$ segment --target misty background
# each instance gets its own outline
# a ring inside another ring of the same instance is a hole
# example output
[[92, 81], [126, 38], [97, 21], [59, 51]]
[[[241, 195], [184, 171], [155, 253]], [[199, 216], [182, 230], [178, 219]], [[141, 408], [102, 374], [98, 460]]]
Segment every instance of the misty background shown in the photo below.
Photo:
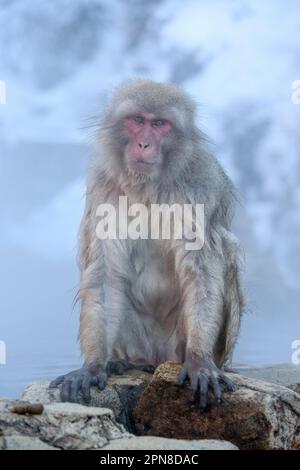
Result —
[[300, 3], [296, 0], [127, 0], [52, 0], [0, 0], [0, 79], [6, 82], [6, 104], [0, 105], [0, 288], [1, 296], [0, 319], [0, 340], [6, 341], [7, 365], [0, 365], [0, 395], [18, 396], [27, 384], [38, 379], [48, 379], [80, 366], [81, 360], [77, 342], [78, 308], [71, 307], [79, 279], [75, 260], [78, 228], [84, 205], [84, 182], [90, 154], [89, 146], [95, 130], [89, 117], [100, 113], [113, 88], [128, 78], [140, 77], [174, 82], [182, 86], [196, 98], [199, 106], [199, 124], [212, 140], [214, 152], [238, 188], [240, 200], [234, 224], [245, 253], [244, 274], [248, 305], [235, 355], [235, 362], [252, 364], [291, 362], [291, 343], [300, 337], [300, 106], [292, 103], [292, 82], [300, 78]]

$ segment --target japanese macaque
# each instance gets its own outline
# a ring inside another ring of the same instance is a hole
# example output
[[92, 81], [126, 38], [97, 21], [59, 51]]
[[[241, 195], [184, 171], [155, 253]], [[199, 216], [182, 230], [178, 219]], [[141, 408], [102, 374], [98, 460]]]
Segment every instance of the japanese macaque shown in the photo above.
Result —
[[[238, 333], [243, 306], [243, 294], [240, 286], [239, 263], [239, 246], [230, 229], [234, 192], [232, 184], [217, 161], [208, 150], [205, 137], [195, 124], [195, 102], [178, 86], [137, 79], [126, 84], [115, 92], [103, 116], [98, 135], [96, 152], [87, 183], [86, 206], [81, 227], [79, 265], [82, 272], [78, 297], [81, 303], [80, 326], [80, 342], [84, 358], [83, 368], [59, 377], [51, 383], [50, 387], [61, 385], [62, 400], [76, 402], [80, 393], [88, 402], [92, 384], [104, 389], [110, 373], [121, 373], [131, 368], [150, 371], [166, 360], [180, 362], [182, 366], [178, 379], [181, 384], [189, 380], [194, 398], [203, 410], [212, 401], [221, 402], [223, 390], [235, 390], [235, 384], [224, 374], [224, 366], [230, 362]], [[118, 209], [119, 196], [127, 196], [129, 204], [143, 203], [147, 208], [152, 204], [204, 204], [204, 242], [199, 250], [186, 250], [185, 239], [118, 238], [114, 239], [101, 239], [97, 236], [98, 206], [107, 202]]]

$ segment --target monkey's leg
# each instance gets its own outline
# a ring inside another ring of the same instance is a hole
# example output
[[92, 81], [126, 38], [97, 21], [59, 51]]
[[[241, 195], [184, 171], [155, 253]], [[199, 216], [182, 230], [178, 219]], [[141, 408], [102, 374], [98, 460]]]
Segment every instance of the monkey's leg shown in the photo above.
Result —
[[216, 267], [216, 260], [209, 260], [210, 265], [215, 267], [213, 274], [209, 273], [207, 268], [202, 270], [198, 267], [194, 272], [195, 276], [194, 280], [187, 290], [187, 304], [189, 308], [184, 315], [184, 321], [186, 326], [187, 338], [185, 360], [179, 375], [179, 382], [182, 384], [188, 379], [191, 385], [194, 399], [199, 398], [199, 405], [203, 410], [207, 407], [209, 400], [209, 392], [211, 391], [215, 399], [219, 404], [222, 400], [222, 390], [224, 386], [228, 391], [233, 391], [237, 388], [234, 383], [218, 368], [215, 362], [214, 352], [223, 323], [223, 311], [222, 288], [223, 284], [222, 275], [222, 271]]
[[109, 361], [106, 368], [106, 371], [108, 375], [115, 374], [121, 375], [128, 370], [137, 370], [146, 372], [150, 373], [154, 373], [155, 369], [155, 367], [149, 364], [134, 364], [128, 361], [120, 359], [121, 360]]
[[106, 326], [104, 321], [103, 308], [99, 300], [99, 291], [94, 289], [85, 289], [82, 298], [82, 308], [80, 318], [80, 340], [85, 362], [81, 368], [59, 377], [50, 383], [50, 388], [54, 388], [61, 384], [61, 397], [63, 401], [70, 402], [78, 402], [80, 392], [86, 402], [90, 402], [90, 387], [95, 384], [101, 390], [105, 388], [107, 381], [107, 374], [105, 368], [107, 361]]

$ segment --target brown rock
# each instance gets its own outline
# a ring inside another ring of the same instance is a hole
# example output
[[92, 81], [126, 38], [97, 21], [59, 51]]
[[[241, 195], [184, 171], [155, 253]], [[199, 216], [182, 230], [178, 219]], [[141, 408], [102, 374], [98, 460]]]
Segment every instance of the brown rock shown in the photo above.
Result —
[[238, 386], [238, 390], [233, 393], [224, 393], [224, 403], [220, 405], [212, 405], [208, 411], [202, 412], [191, 400], [191, 389], [187, 386], [183, 388], [176, 382], [180, 365], [168, 362], [160, 366], [156, 371], [151, 382], [146, 388], [139, 399], [133, 413], [136, 429], [139, 434], [181, 439], [218, 439], [232, 442], [241, 449], [300, 449], [300, 395], [285, 387], [234, 374], [228, 374]]
[[10, 406], [8, 410], [14, 413], [22, 415], [38, 415], [43, 413], [44, 408], [43, 404], [39, 403], [28, 403], [20, 401], [19, 401]]

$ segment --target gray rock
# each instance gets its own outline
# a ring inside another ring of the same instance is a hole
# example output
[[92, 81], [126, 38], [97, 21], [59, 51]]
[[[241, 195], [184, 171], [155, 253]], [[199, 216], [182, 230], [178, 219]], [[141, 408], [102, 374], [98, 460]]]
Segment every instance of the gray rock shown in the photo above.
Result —
[[9, 400], [0, 402], [0, 435], [5, 436], [17, 435], [38, 438], [52, 446], [62, 449], [100, 449], [111, 440], [119, 438], [123, 436], [128, 436], [121, 424], [117, 423], [113, 413], [110, 409], [104, 408], [88, 407], [77, 404], [65, 403], [54, 403], [44, 405], [44, 412], [40, 415], [20, 415], [13, 413], [8, 409], [13, 402]]
[[[152, 374], [135, 370], [131, 370], [122, 375], [114, 375], [109, 378], [107, 387], [102, 392], [96, 387], [91, 387], [91, 400], [88, 406], [109, 408], [113, 411], [116, 417], [129, 431], [133, 431], [132, 417], [131, 416], [133, 407], [139, 395], [152, 378]], [[49, 381], [38, 381], [29, 385], [22, 394], [22, 400], [47, 404], [61, 402], [60, 393], [60, 388], [53, 389], [49, 389]], [[80, 402], [83, 405], [87, 405], [81, 395]]]
[[291, 384], [287, 387], [294, 391], [298, 393], [299, 395], [300, 393], [300, 383], [296, 383], [298, 384]]
[[[53, 389], [49, 389], [50, 381], [39, 381], [31, 384], [26, 388], [22, 395], [21, 399], [26, 401], [47, 404], [58, 402], [61, 402], [60, 393], [60, 388]], [[88, 406], [95, 407], [101, 407], [108, 408], [114, 411], [115, 415], [118, 416], [121, 411], [121, 403], [118, 394], [114, 388], [108, 386], [102, 391], [93, 386], [91, 389], [91, 401]], [[86, 405], [82, 397], [80, 397], [80, 404]]]
[[0, 438], [0, 450], [59, 450], [54, 447], [50, 446], [42, 441], [38, 438], [16, 435], [11, 435], [13, 436], [8, 436]]
[[104, 447], [104, 450], [239, 450], [236, 446], [227, 441], [215, 440], [193, 440], [171, 439], [161, 437], [149, 436], [131, 436], [133, 437], [118, 439], [114, 440]]
[[264, 365], [255, 367], [246, 365], [233, 367], [235, 371], [247, 377], [263, 380], [267, 382], [271, 382], [288, 387], [289, 385], [296, 384], [300, 384], [300, 365], [284, 364], [275, 364], [277, 365], [262, 366]]

